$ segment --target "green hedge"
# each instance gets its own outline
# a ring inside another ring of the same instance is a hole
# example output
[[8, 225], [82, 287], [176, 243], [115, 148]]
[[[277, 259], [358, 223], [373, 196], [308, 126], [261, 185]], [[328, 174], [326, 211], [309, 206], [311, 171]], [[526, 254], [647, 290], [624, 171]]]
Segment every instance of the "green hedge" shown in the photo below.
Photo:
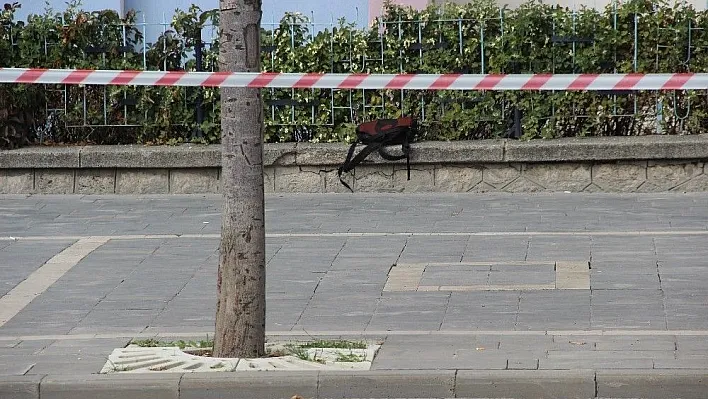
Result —
[[[262, 29], [263, 70], [286, 72], [346, 72], [395, 73], [399, 72], [546, 73], [708, 72], [708, 13], [683, 5], [632, 0], [600, 10], [582, 8], [577, 11], [530, 1], [517, 9], [499, 9], [494, 1], [476, 0], [466, 5], [433, 6], [421, 11], [389, 4], [371, 29], [360, 29], [341, 20], [335, 28], [313, 32], [304, 16], [288, 13], [274, 30]], [[263, 90], [267, 108], [266, 141], [308, 140], [317, 142], [350, 141], [353, 137], [353, 125], [370, 118], [412, 114], [423, 120], [425, 139], [461, 140], [502, 137], [508, 130], [514, 105], [523, 111], [524, 139], [576, 136], [704, 133], [708, 125], [708, 97], [705, 92], [645, 92], [632, 94], [517, 92], [397, 91]], [[205, 122], [196, 127], [194, 104], [199, 92], [194, 88], [41, 86], [0, 85], [0, 147], [14, 147], [41, 138], [55, 142], [136, 143], [219, 142], [219, 90], [203, 90]], [[65, 12], [31, 16], [26, 23], [15, 21], [13, 14], [19, 4], [6, 5], [0, 16], [0, 67], [20, 67], [194, 70], [194, 61], [189, 59], [198, 27], [218, 22], [218, 13], [193, 7], [174, 16], [172, 29], [149, 46], [143, 43], [142, 31], [133, 13], [122, 19], [113, 11], [83, 12], [75, 2]], [[205, 50], [205, 69], [217, 70], [218, 40]], [[61, 108], [55, 123], [46, 123], [45, 108]], [[293, 99], [298, 105], [273, 105], [272, 101]], [[103, 48], [106, 53], [86, 52], [87, 48]], [[202, 138], [193, 139], [196, 130], [203, 132]]]

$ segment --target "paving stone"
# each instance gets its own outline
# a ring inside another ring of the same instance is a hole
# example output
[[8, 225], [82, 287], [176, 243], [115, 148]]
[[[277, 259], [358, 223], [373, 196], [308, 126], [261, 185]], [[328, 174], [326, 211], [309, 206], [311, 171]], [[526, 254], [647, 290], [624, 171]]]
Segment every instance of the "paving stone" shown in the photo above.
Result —
[[486, 371], [474, 371], [460, 370], [457, 375], [456, 384], [456, 397], [508, 398], [513, 397], [534, 399], [549, 398], [587, 398], [594, 397], [595, 390], [594, 373], [586, 370], [571, 371], [567, 372], [542, 370]]
[[107, 356], [111, 353], [113, 349], [126, 346], [131, 342], [131, 338], [111, 338], [109, 339], [95, 339], [57, 340], [42, 350], [40, 354], [50, 356], [57, 355], [73, 357], [92, 356]]
[[452, 293], [446, 315], [441, 328], [443, 330], [513, 330], [515, 325], [518, 310], [519, 292], [506, 291], [506, 292]]
[[218, 399], [227, 397], [235, 399], [240, 398], [246, 399], [255, 398], [273, 399], [280, 398], [289, 398], [295, 395], [299, 395], [303, 397], [316, 397], [318, 385], [318, 372], [279, 372], [275, 375], [270, 375], [265, 379], [262, 372], [241, 372], [236, 379], [226, 373], [186, 373], [180, 382], [179, 394], [181, 399], [207, 399], [211, 398]]
[[504, 351], [510, 354], [533, 350], [541, 350], [545, 355], [545, 352], [552, 348], [553, 342], [553, 336], [547, 335], [529, 335], [521, 337], [512, 335], [499, 336], [499, 350]]
[[677, 350], [686, 351], [693, 351], [708, 352], [708, 341], [701, 336], [676, 336], [675, 338], [676, 340]]
[[415, 370], [407, 371], [374, 371], [360, 374], [328, 372], [322, 372], [319, 377], [318, 392], [319, 397], [326, 398], [349, 398], [356, 397], [379, 398], [402, 397], [452, 397], [454, 393], [455, 377], [455, 371], [432, 370], [420, 371]]
[[592, 327], [597, 328], [613, 328], [617, 329], [628, 328], [659, 329], [666, 329], [667, 327], [662, 295], [660, 291], [642, 290], [594, 290], [592, 294]]
[[519, 266], [497, 265], [493, 266], [489, 274], [489, 284], [493, 286], [500, 285], [527, 284], [553, 284], [555, 280], [555, 273], [552, 266], [548, 265], [538, 265], [530, 264], [528, 265]]
[[32, 357], [24, 355], [10, 355], [2, 354], [0, 357], [0, 376], [20, 376], [24, 375], [34, 367], [35, 363]]
[[528, 239], [517, 237], [471, 237], [465, 249], [463, 260], [465, 262], [488, 261], [522, 261], [527, 259]]
[[490, 268], [482, 266], [450, 265], [443, 266], [434, 264], [430, 264], [426, 268], [419, 285], [483, 285], [489, 283]]
[[417, 294], [413, 296], [381, 298], [367, 329], [377, 331], [384, 330], [438, 330], [445, 316], [449, 295], [443, 296], [430, 296], [419, 298]]
[[421, 348], [405, 349], [399, 348], [388, 350], [384, 347], [380, 350], [371, 369], [388, 369], [405, 370], [428, 369], [495, 369], [502, 370], [507, 368], [507, 358], [504, 354], [491, 351], [462, 348]]
[[95, 374], [99, 372], [105, 363], [110, 350], [104, 354], [96, 355], [83, 354], [71, 356], [63, 355], [40, 355], [33, 358], [35, 365], [26, 373], [34, 375], [48, 375], [50, 374], [54, 376], [63, 375], [71, 376]]
[[12, 351], [7, 351], [7, 353], [18, 354], [34, 355], [38, 354], [43, 353], [46, 348], [57, 342], [55, 340], [47, 339], [41, 339], [39, 340], [23, 340], [13, 347]]
[[302, 331], [332, 331], [333, 327], [337, 331], [363, 331], [366, 327], [371, 319], [372, 315], [352, 316], [319, 316], [312, 314], [303, 314], [303, 316], [299, 319], [297, 324], [293, 327], [293, 330]]
[[539, 369], [556, 370], [567, 370], [590, 369], [600, 370], [609, 369], [653, 369], [654, 365], [652, 358], [638, 359], [615, 360], [599, 359], [586, 359], [582, 360], [572, 359], [542, 359], [539, 359]]
[[654, 369], [683, 369], [698, 370], [696, 369], [704, 370], [708, 368], [708, 358], [691, 358], [687, 359], [681, 358], [683, 359], [658, 359], [654, 360]]
[[521, 294], [519, 305], [519, 311], [516, 325], [519, 330], [568, 329], [587, 329], [590, 325], [590, 294], [586, 291], [565, 291], [526, 291]]
[[589, 361], [600, 360], [607, 361], [614, 360], [618, 361], [640, 359], [674, 359], [675, 357], [673, 349], [660, 351], [652, 350], [648, 351], [638, 350], [612, 350], [608, 351], [595, 349], [594, 351], [580, 351], [576, 352], [558, 351], [548, 351], [548, 360], [574, 360], [581, 361], [585, 360]]
[[637, 272], [626, 271], [621, 269], [610, 269], [604, 268], [600, 271], [594, 267], [591, 273], [591, 287], [594, 289], [640, 289], [657, 290], [661, 288], [658, 274], [655, 272], [646, 273], [641, 271]]
[[515, 358], [511, 359], [508, 359], [507, 368], [509, 370], [537, 370], [539, 366], [539, 360], [536, 358], [528, 358], [524, 359]]
[[40, 376], [0, 376], [0, 396], [4, 399], [38, 399], [40, 382], [44, 375]]
[[597, 397], [640, 397], [650, 399], [678, 398], [697, 399], [705, 397], [706, 387], [705, 371], [699, 370], [690, 371], [674, 370], [633, 371], [629, 370], [623, 371], [597, 371]]
[[595, 342], [595, 348], [599, 351], [625, 351], [629, 350], [638, 351], [674, 351], [676, 347], [676, 338], [672, 336], [604, 336], [602, 337], [587, 337], [591, 340]]
[[179, 395], [179, 381], [182, 375], [139, 375], [131, 374], [129, 375], [104, 375], [54, 376], [49, 376], [42, 380], [40, 387], [42, 397], [52, 399], [74, 399], [83, 398], [106, 399], [118, 397], [128, 397], [136, 399], [148, 398], [153, 399], [177, 399]]

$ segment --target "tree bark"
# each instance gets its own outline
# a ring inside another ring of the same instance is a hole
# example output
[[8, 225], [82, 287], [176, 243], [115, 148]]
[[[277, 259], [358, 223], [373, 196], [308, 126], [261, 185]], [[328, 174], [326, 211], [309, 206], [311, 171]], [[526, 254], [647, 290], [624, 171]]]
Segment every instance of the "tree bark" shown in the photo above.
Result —
[[[265, 225], [263, 171], [263, 109], [260, 89], [236, 88], [221, 88], [222, 169], [223, 203], [219, 271], [218, 269], [216, 328], [214, 351], [215, 357], [262, 357], [265, 353]], [[219, 61], [221, 71], [242, 72], [260, 72], [260, 40], [261, 0], [220, 0], [220, 28]]]

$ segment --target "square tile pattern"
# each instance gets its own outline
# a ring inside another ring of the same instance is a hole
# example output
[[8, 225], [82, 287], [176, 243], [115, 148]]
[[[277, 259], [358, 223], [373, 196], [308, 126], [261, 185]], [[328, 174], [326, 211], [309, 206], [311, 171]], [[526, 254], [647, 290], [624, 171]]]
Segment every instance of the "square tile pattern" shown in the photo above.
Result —
[[393, 292], [414, 291], [419, 292], [442, 291], [508, 291], [531, 290], [590, 290], [590, 266], [588, 262], [576, 261], [536, 262], [518, 261], [516, 262], [478, 262], [456, 263], [406, 263], [393, 266], [388, 275], [384, 291]]

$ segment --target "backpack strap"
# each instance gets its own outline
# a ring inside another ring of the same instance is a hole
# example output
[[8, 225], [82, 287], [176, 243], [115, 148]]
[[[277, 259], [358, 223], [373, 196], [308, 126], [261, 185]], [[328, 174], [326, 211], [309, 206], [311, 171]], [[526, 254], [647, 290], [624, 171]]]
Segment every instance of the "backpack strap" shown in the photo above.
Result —
[[338, 175], [340, 179], [340, 182], [352, 192], [353, 192], [352, 188], [343, 180], [342, 175], [343, 173], [347, 173], [351, 171], [367, 157], [373, 152], [379, 150], [383, 147], [384, 143], [382, 142], [375, 142], [368, 145], [361, 150], [357, 155], [352, 158], [356, 147], [358, 143], [356, 142], [351, 145], [346, 159], [344, 163], [338, 170]]
[[410, 144], [408, 140], [408, 137], [406, 137], [405, 141], [402, 148], [404, 153], [406, 156], [407, 176], [407, 180], [410, 181], [411, 179], [410, 157]]
[[407, 179], [410, 180], [410, 145], [409, 140], [407, 135], [404, 142], [402, 145], [402, 155], [393, 155], [386, 152], [383, 146], [379, 149], [379, 153], [381, 157], [389, 161], [395, 161], [400, 160], [406, 158], [407, 174]]
[[354, 142], [350, 147], [346, 158], [344, 163], [338, 168], [338, 176], [342, 184], [353, 193], [352, 189], [342, 178], [342, 174], [351, 170], [351, 163], [354, 152], [358, 143]]

